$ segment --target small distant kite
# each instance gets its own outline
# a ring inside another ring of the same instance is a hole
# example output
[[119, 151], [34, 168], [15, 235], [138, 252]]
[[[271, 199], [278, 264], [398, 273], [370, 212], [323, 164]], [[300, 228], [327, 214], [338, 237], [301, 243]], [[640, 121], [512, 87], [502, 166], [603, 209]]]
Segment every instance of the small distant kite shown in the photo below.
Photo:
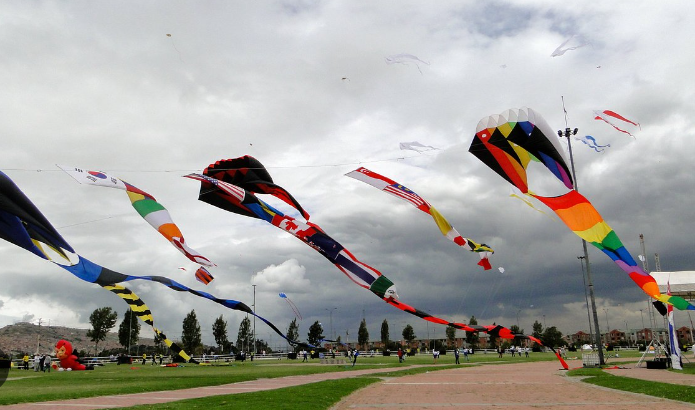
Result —
[[564, 55], [568, 51], [574, 50], [585, 46], [590, 43], [582, 36], [578, 35], [573, 35], [566, 40], [559, 46], [555, 49], [551, 55], [551, 57], [555, 57]]
[[411, 142], [402, 142], [399, 144], [400, 150], [412, 150], [420, 153], [426, 151], [434, 150], [438, 150], [438, 148], [432, 146], [424, 145], [417, 141], [413, 141]]
[[402, 53], [401, 54], [397, 54], [385, 57], [386, 63], [390, 65], [395, 64], [399, 64], [408, 65], [412, 64], [416, 66], [419, 72], [422, 74], [422, 72], [418, 63], [421, 63], [426, 65], [430, 65], [430, 63], [422, 60], [415, 56], [410, 54]]
[[183, 62], [180, 51], [179, 51], [174, 42], [172, 35], [169, 33], [167, 33], [166, 36], [170, 38], [174, 49], [177, 51], [180, 61]]
[[205, 285], [208, 285], [214, 278], [209, 272], [209, 271], [202, 266], [195, 272], [195, 279]]
[[594, 137], [589, 135], [585, 135], [587, 136], [574, 136], [574, 139], [582, 142], [591, 148], [592, 148], [597, 152], [601, 152], [605, 151], [605, 148], [610, 147], [610, 144], [603, 145], [599, 145], [596, 141]]
[[284, 292], [280, 292], [282, 293], [279, 293], [279, 297], [285, 299], [285, 300], [294, 312], [295, 316], [301, 320], [303, 320], [301, 315], [296, 305], [289, 298]]
[[596, 110], [594, 112], [595, 116], [595, 120], [601, 120], [607, 123], [619, 131], [627, 134], [635, 138], [633, 134], [632, 134], [626, 130], [622, 129], [616, 125], [613, 121], [616, 120], [622, 121], [624, 123], [641, 128], [640, 124], [626, 118], [621, 115], [609, 110], [600, 111]]

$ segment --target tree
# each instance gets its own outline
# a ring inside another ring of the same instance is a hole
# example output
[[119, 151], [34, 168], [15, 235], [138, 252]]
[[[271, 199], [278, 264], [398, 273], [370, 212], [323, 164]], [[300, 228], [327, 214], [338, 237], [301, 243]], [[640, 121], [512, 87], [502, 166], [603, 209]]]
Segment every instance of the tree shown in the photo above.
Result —
[[[475, 332], [466, 331], [466, 341], [469, 346], [474, 349], [478, 347], [479, 339], [479, 335]], [[469, 325], [477, 325], [478, 323], [475, 317], [473, 316], [472, 315], [469, 321]]]
[[448, 347], [450, 347], [455, 344], [456, 334], [456, 328], [451, 326], [447, 326], [446, 330], [447, 346]]
[[129, 309], [125, 312], [123, 320], [119, 326], [118, 335], [119, 342], [125, 349], [132, 345], [136, 345], [139, 339], [139, 334], [141, 327], [137, 317], [131, 309]]
[[93, 343], [95, 341], [95, 355], [98, 350], [97, 348], [99, 342], [105, 340], [106, 337], [109, 331], [114, 327], [118, 317], [116, 312], [113, 311], [111, 307], [96, 308], [90, 316], [90, 322], [92, 326], [92, 329], [88, 330], [87, 335]]
[[381, 327], [381, 341], [384, 346], [388, 346], [390, 338], [389, 335], [389, 327], [388, 323], [386, 319], [383, 320]]
[[544, 345], [547, 346], [558, 347], [566, 344], [562, 337], [562, 333], [554, 326], [546, 328], [541, 339]]
[[[293, 340], [294, 341], [298, 339], [299, 335], [299, 328], [296, 322], [297, 318], [295, 317], [290, 324], [288, 328], [286, 336], [289, 340]], [[295, 347], [296, 350], [299, 347]]]
[[407, 342], [409, 346], [411, 342], [416, 339], [416, 335], [415, 335], [413, 327], [409, 324], [404, 327], [404, 328], [402, 332], [403, 339], [407, 341]]
[[250, 348], [249, 344], [250, 332], [251, 323], [248, 317], [245, 317], [241, 322], [239, 326], [237, 337], [236, 345], [238, 350], [243, 351], [248, 351]]
[[318, 345], [320, 340], [324, 339], [323, 332], [322, 324], [318, 321], [316, 321], [310, 326], [307, 338], [308, 343], [312, 345]]
[[229, 343], [227, 332], [227, 323], [221, 314], [215, 321], [212, 326], [213, 335], [215, 339], [217, 345], [220, 350], [224, 349]]
[[541, 339], [542, 338], [543, 330], [543, 325], [539, 322], [537, 320], [533, 322], [532, 330], [533, 328], [532, 336], [536, 338]]
[[364, 348], [366, 347], [369, 341], [369, 333], [367, 329], [366, 320], [363, 318], [360, 324], [358, 331], [358, 344]]
[[181, 339], [183, 349], [188, 353], [192, 355], [201, 347], [202, 343], [201, 329], [194, 309], [185, 318], [183, 321], [183, 327]]

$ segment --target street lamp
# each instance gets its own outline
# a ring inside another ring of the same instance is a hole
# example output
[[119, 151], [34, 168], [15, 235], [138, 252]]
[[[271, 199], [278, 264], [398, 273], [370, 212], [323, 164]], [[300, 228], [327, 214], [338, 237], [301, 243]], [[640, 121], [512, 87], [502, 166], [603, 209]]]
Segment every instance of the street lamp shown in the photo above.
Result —
[[323, 309], [329, 311], [330, 315], [330, 335], [332, 340], [334, 340], [336, 339], [334, 333], [333, 333], [332, 314], [333, 310], [337, 309], [337, 307], [332, 307], [334, 308], [325, 308]]
[[606, 321], [606, 342], [608, 343], [610, 340], [610, 333], [609, 335], [610, 330], [607, 313], [608, 308], [602, 308], [603, 312], [604, 310]]
[[588, 340], [592, 340], [593, 336], [593, 331], [590, 314], [588, 296], [585, 276], [584, 261], [584, 256], [577, 256], [577, 259], [580, 260], [581, 267], [582, 271], [582, 275], [584, 288], [585, 298], [589, 328], [589, 335], [590, 339]]
[[519, 309], [517, 312], [517, 331], [520, 332], [519, 317], [519, 313], [520, 313], [522, 309]]
[[256, 309], [256, 284], [253, 284], [253, 314], [253, 337], [252, 335], [253, 347], [252, 352], [253, 352], [255, 356], [256, 352], [256, 331], [255, 327]]
[[[593, 283], [591, 275], [590, 263], [586, 240], [582, 239], [582, 244], [584, 256], [584, 260], [586, 263], [587, 278], [592, 309], [594, 325], [595, 331], [596, 331], [595, 342], [598, 348], [599, 360], [599, 365], [604, 365], [605, 363], [598, 322], [598, 313], [597, 313], [593, 287]], [[572, 146], [570, 137], [577, 134], [578, 128], [572, 130], [567, 126], [564, 131], [560, 130], [557, 133], [560, 138], [564, 137], [567, 139], [570, 162], [575, 191], [579, 192], [574, 164]], [[565, 121], [567, 125], [566, 109], [565, 111]], [[563, 99], [563, 111], [564, 109], [564, 96]]]

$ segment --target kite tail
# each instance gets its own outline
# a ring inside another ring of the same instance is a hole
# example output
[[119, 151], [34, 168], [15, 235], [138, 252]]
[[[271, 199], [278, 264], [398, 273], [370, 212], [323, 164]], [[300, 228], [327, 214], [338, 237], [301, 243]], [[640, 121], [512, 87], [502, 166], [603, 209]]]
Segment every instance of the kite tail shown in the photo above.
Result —
[[289, 305], [297, 317], [301, 320], [303, 320], [301, 314], [295, 304], [292, 302], [287, 298], [285, 298], [286, 301]]
[[302, 347], [317, 348], [317, 346], [307, 343], [296, 341], [289, 338], [285, 335], [272, 323], [263, 317], [252, 312], [249, 313], [261, 320], [272, 329], [280, 336], [288, 342], [293, 345], [297, 345]]
[[548, 347], [551, 349], [558, 359], [565, 370], [568, 370], [569, 368], [568, 364], [566, 362], [561, 356], [553, 347], [549, 346], [546, 347]]
[[133, 292], [129, 289], [117, 284], [111, 284], [109, 285], [100, 285], [104, 288], [115, 294], [125, 301], [129, 306], [134, 314], [141, 320], [150, 326], [154, 331], [174, 353], [186, 361], [192, 363], [199, 363], [193, 359], [179, 346], [167, 338], [165, 334], [163, 333], [154, 326], [153, 318], [151, 312], [146, 304]]

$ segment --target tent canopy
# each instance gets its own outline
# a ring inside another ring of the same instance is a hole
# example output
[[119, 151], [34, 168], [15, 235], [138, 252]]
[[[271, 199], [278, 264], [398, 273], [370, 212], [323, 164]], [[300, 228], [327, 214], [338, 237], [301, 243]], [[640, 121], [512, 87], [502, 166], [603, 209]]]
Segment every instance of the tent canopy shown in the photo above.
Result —
[[681, 271], [671, 272], [656, 271], [649, 274], [656, 280], [661, 293], [667, 293], [667, 285], [670, 284], [671, 295], [673, 295], [682, 297], [688, 300], [695, 300], [695, 271]]

